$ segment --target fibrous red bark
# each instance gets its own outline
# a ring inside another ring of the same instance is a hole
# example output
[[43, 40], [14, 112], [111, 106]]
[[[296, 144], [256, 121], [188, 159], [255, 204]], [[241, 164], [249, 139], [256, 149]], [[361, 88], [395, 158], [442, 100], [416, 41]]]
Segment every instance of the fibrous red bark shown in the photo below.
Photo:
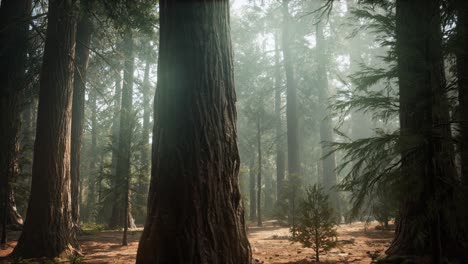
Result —
[[235, 95], [232, 68], [233, 64], [231, 42], [229, 32], [229, 0], [207, 1], [163, 0], [160, 4], [160, 43], [158, 73], [158, 85], [156, 91], [152, 159], [152, 177], [150, 186], [148, 216], [138, 249], [137, 263], [181, 263], [187, 264], [211, 263], [228, 264], [251, 263], [250, 247], [245, 231], [244, 216], [238, 184], [239, 160], [237, 145]]
[[76, 30], [75, 1], [69, 0], [60, 1], [56, 0], [49, 1], [48, 24], [42, 69], [40, 79], [40, 88], [37, 127], [34, 155], [31, 191], [27, 213], [22, 233], [12, 254], [16, 257], [27, 258], [46, 257], [50, 258], [75, 254], [78, 248], [78, 244], [73, 231], [72, 233], [70, 175], [70, 149], [71, 127], [71, 115], [75, 45]]

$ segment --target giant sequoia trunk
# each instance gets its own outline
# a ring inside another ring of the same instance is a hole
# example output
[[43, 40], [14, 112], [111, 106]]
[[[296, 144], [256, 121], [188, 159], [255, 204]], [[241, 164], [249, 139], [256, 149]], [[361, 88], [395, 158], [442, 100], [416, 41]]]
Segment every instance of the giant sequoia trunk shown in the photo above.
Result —
[[84, 14], [81, 18], [78, 24], [77, 29], [76, 44], [75, 69], [73, 93], [72, 114], [71, 149], [71, 194], [72, 218], [75, 229], [80, 230], [80, 159], [84, 119], [84, 113], [85, 91], [87, 70], [89, 58], [89, 47], [91, 39], [92, 27], [88, 14]]
[[325, 49], [325, 39], [323, 33], [323, 28], [322, 21], [316, 25], [316, 42], [318, 69], [317, 68], [318, 88], [318, 94], [320, 113], [320, 135], [323, 159], [322, 158], [323, 180], [323, 185], [326, 191], [330, 196], [331, 203], [338, 216], [340, 215], [340, 210], [338, 194], [333, 188], [337, 183], [337, 178], [335, 170], [336, 165], [335, 158], [335, 154], [329, 144], [333, 141], [332, 121], [329, 114], [327, 102], [328, 102], [328, 89], [327, 65], [328, 66]]
[[296, 195], [298, 186], [294, 186], [293, 182], [298, 182], [301, 171], [299, 152], [299, 132], [297, 108], [297, 87], [294, 75], [293, 60], [290, 46], [291, 30], [291, 19], [288, 6], [290, 0], [283, 0], [282, 5], [283, 23], [282, 44], [286, 82], [286, 112], [287, 134], [288, 164], [288, 179], [290, 182], [289, 186], [294, 189], [288, 191], [289, 207], [288, 218], [289, 224], [294, 225], [295, 205]]
[[456, 28], [457, 32], [457, 44], [456, 48], [457, 66], [458, 89], [459, 93], [459, 100], [461, 123], [460, 122], [461, 134], [461, 138], [460, 142], [461, 150], [462, 179], [465, 186], [468, 186], [468, 119], [467, 121], [468, 113], [468, 49], [467, 51], [468, 43], [468, 1], [464, 0], [455, 0], [458, 20]]
[[229, 26], [229, 0], [207, 1], [163, 0], [160, 3], [160, 43], [158, 73], [158, 84], [155, 100], [155, 111], [152, 162], [152, 177], [150, 186], [148, 216], [138, 249], [137, 263], [161, 263], [188, 264], [202, 263], [227, 264], [251, 263], [251, 250], [245, 231], [244, 214], [238, 185], [239, 159], [237, 143], [235, 96], [232, 66], [232, 53]]
[[275, 35], [275, 129], [276, 151], [276, 178], [277, 186], [276, 190], [277, 196], [276, 195], [277, 202], [284, 200], [283, 191], [283, 183], [285, 176], [285, 161], [284, 142], [283, 127], [281, 110], [282, 106], [281, 91], [282, 84], [281, 79], [280, 50], [279, 44], [279, 40], [277, 35]]
[[28, 36], [28, 22], [31, 11], [31, 0], [5, 0], [1, 2], [0, 13], [0, 151], [0, 221], [2, 228], [2, 234], [6, 234], [5, 226], [10, 224], [18, 227], [22, 225], [22, 220], [16, 210], [12, 182], [18, 173], [18, 159], [20, 111], [20, 105], [21, 93], [25, 86], [25, 72]]
[[75, 253], [77, 242], [72, 230], [70, 183], [70, 151], [72, 95], [73, 81], [76, 27], [75, 8], [75, 1], [67, 0], [63, 1], [49, 0], [48, 23], [42, 69], [40, 79], [40, 88], [37, 127], [33, 166], [32, 185], [27, 214], [22, 233], [13, 252], [13, 256], [23, 258], [46, 257], [51, 258]]
[[459, 221], [456, 214], [462, 210], [454, 209], [453, 189], [455, 178], [455, 174], [447, 99], [441, 43], [441, 25], [438, 0], [416, 0], [410, 1], [396, 0], [396, 26], [398, 74], [399, 82], [402, 165], [402, 180], [407, 188], [404, 192], [408, 194], [404, 198], [400, 210], [395, 238], [387, 253], [391, 256], [415, 256], [429, 259], [434, 263], [440, 263], [444, 257], [462, 258], [467, 256], [466, 239], [462, 232], [463, 221]]
[[136, 228], [129, 205], [130, 187], [130, 172], [131, 142], [134, 118], [133, 107], [133, 100], [134, 64], [133, 39], [132, 33], [128, 28], [124, 34], [123, 47], [125, 57], [124, 70], [124, 81], [122, 89], [120, 116], [120, 124], [118, 146], [116, 172], [115, 179], [116, 185], [114, 190], [114, 204], [111, 217], [109, 224], [110, 228], [121, 227], [125, 227]]

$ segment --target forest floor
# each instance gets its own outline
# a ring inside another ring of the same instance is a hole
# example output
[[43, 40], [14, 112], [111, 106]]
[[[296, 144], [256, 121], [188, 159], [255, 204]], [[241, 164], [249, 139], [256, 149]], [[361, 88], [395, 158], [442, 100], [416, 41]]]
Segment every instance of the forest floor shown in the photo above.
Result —
[[[376, 257], [381, 255], [389, 245], [394, 231], [376, 230], [377, 223], [373, 222], [366, 224], [362, 222], [356, 222], [352, 224], [340, 225], [338, 229], [339, 239], [339, 247], [327, 253], [320, 253], [321, 263], [343, 263], [368, 264]], [[303, 248], [299, 243], [291, 243], [288, 239], [289, 229], [284, 227], [276, 226], [274, 221], [266, 221], [263, 227], [257, 227], [249, 224], [248, 235], [252, 250], [255, 263], [274, 264], [305, 264], [314, 263], [314, 250], [307, 248]], [[142, 230], [138, 229], [129, 232], [129, 246], [121, 246], [122, 233], [118, 231], [90, 231], [78, 236], [84, 256], [79, 263], [134, 263], [135, 261], [138, 243]], [[0, 257], [9, 254], [17, 241], [11, 240], [7, 249], [0, 249]], [[19, 235], [14, 233], [9, 237], [16, 237]]]

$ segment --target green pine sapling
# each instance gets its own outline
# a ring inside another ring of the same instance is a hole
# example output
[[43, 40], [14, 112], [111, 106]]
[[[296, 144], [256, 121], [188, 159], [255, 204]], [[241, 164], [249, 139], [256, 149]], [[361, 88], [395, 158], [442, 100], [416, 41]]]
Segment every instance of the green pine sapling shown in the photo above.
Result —
[[298, 213], [296, 224], [291, 229], [292, 236], [291, 241], [300, 243], [305, 247], [312, 248], [315, 252], [315, 258], [318, 263], [319, 261], [319, 253], [321, 249], [326, 252], [337, 246], [337, 242], [336, 217], [331, 206], [330, 207], [328, 195], [326, 195], [321, 187], [315, 185], [306, 189], [306, 197], [301, 201]]

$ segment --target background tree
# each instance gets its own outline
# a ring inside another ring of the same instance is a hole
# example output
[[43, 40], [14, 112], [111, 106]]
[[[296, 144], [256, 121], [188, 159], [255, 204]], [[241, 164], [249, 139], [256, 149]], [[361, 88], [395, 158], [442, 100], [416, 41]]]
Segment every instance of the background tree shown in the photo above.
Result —
[[80, 230], [80, 161], [85, 109], [85, 95], [86, 81], [89, 58], [91, 38], [93, 27], [90, 17], [90, 8], [87, 1], [83, 1], [81, 5], [82, 13], [77, 26], [76, 47], [75, 62], [74, 60], [76, 74], [74, 76], [72, 112], [71, 153], [71, 189], [72, 219], [75, 229]]
[[109, 226], [112, 228], [119, 227], [125, 227], [136, 228], [129, 207], [131, 165], [130, 161], [131, 149], [131, 143], [134, 121], [133, 115], [134, 115], [132, 103], [134, 66], [133, 47], [133, 39], [131, 30], [129, 28], [124, 36], [123, 45], [123, 49], [125, 53], [124, 74], [124, 80], [122, 90], [122, 101], [120, 112], [120, 126], [117, 157], [116, 184], [117, 182], [114, 202], [115, 201]]
[[[290, 0], [283, 0], [282, 5], [283, 22], [282, 43], [284, 62], [284, 67], [286, 79], [286, 88], [287, 92], [286, 101], [286, 115], [288, 151], [288, 177], [291, 181], [291, 178], [295, 177], [299, 178], [301, 171], [299, 152], [299, 133], [297, 107], [297, 90], [292, 56], [289, 42], [292, 37], [290, 22], [291, 19], [288, 7]], [[295, 195], [291, 197], [288, 197], [290, 202], [290, 209], [288, 221], [294, 225], [295, 203], [294, 205]], [[291, 194], [295, 194], [295, 192], [291, 192]]]

